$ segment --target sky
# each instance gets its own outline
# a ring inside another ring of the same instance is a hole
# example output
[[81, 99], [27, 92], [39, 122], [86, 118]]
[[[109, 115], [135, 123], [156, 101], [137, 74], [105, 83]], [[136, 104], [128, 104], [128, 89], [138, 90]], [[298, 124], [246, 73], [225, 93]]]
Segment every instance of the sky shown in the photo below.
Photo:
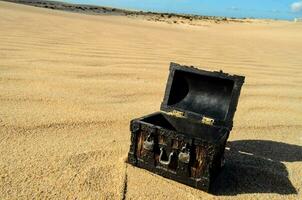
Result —
[[162, 12], [168, 12], [214, 16], [221, 16], [242, 18], [246, 17], [263, 18], [292, 20], [297, 17], [302, 19], [302, 0], [61, 0], [66, 2], [84, 4], [97, 5], [136, 10]]

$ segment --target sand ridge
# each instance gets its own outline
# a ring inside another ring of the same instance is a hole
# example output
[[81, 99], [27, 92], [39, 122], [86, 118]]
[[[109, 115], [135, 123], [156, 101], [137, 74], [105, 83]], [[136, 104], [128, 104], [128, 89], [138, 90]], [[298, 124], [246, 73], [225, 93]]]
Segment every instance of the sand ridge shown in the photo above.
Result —
[[[0, 2], [0, 152], [0, 199], [7, 199], [151, 199], [301, 199], [302, 153], [301, 101], [302, 97], [302, 58], [300, 53], [302, 44], [301, 25], [287, 22], [219, 24], [208, 22], [206, 26], [194, 27], [183, 24], [169, 24], [128, 18], [121, 16], [96, 16], [65, 12], [3, 2]], [[195, 65], [208, 70], [222, 70], [229, 73], [246, 75], [246, 79], [235, 117], [234, 126], [226, 154], [227, 162], [225, 173], [221, 174], [220, 188], [215, 196], [191, 188], [125, 164], [130, 142], [129, 120], [158, 110], [163, 97], [170, 61], [188, 65]]]

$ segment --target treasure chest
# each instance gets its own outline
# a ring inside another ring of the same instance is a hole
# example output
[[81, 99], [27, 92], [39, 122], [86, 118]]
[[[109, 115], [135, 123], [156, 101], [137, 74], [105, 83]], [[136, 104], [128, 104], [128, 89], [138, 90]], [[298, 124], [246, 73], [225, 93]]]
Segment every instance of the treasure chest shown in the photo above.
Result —
[[219, 173], [224, 163], [224, 153], [226, 142], [233, 125], [233, 118], [236, 110], [241, 88], [244, 82], [244, 76], [230, 75], [221, 71], [215, 71], [213, 72], [201, 70], [193, 67], [184, 66], [174, 63], [170, 63], [170, 71], [164, 97], [160, 111], [140, 118], [134, 119], [130, 122], [131, 142], [128, 158], [128, 163], [147, 170], [162, 176], [208, 192], [215, 178]]

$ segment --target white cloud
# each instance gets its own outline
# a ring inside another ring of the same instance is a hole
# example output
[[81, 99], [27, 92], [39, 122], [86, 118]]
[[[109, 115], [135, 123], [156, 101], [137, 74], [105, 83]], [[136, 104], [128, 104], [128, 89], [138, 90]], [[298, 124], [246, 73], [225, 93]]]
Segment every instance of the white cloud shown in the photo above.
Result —
[[302, 1], [298, 1], [300, 2], [295, 2], [291, 4], [291, 8], [292, 12], [298, 12], [302, 11]]

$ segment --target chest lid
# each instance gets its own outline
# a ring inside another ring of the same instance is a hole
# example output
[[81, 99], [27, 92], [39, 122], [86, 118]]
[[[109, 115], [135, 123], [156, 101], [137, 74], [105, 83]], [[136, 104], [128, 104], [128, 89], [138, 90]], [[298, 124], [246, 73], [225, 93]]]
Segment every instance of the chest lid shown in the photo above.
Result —
[[236, 110], [241, 88], [244, 82], [245, 77], [236, 75], [230, 75], [226, 73], [214, 71], [214, 72], [202, 70], [192, 67], [184, 66], [174, 63], [170, 63], [170, 72], [166, 88], [164, 99], [161, 105], [161, 111], [170, 115], [174, 115], [175, 117], [179, 117], [191, 119], [195, 121], [199, 121], [204, 124], [213, 125], [221, 125], [230, 128], [231, 130], [233, 121], [234, 114]]

